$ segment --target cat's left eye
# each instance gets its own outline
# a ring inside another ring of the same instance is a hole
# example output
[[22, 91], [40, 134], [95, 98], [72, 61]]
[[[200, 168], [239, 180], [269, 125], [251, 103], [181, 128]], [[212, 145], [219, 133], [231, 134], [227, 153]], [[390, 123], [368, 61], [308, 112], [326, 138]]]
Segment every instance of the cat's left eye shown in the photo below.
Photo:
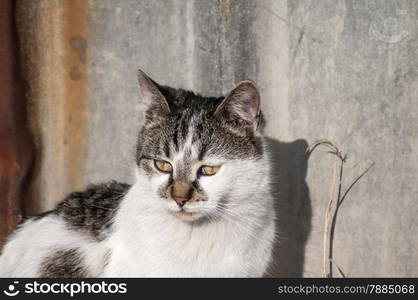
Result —
[[220, 170], [221, 166], [202, 166], [200, 170], [200, 172], [202, 175], [209, 176], [215, 175]]
[[161, 160], [154, 160], [154, 164], [157, 169], [162, 172], [167, 173], [171, 173], [172, 171], [172, 166], [169, 162]]

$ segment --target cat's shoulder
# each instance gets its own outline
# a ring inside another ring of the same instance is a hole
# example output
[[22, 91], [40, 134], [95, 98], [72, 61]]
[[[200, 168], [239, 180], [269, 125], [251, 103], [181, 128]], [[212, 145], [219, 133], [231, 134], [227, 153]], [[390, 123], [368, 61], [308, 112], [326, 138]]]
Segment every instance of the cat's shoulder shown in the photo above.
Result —
[[56, 207], [55, 212], [63, 218], [70, 226], [81, 230], [86, 231], [96, 238], [100, 239], [107, 230], [112, 224], [113, 217], [118, 208], [121, 201], [129, 189], [130, 185], [114, 181], [112, 181], [107, 183], [87, 186], [89, 187], [83, 191], [71, 193], [61, 202]]
[[112, 224], [114, 216], [124, 195], [128, 192], [130, 185], [114, 181], [100, 184], [91, 184], [84, 190], [71, 193], [64, 198], [61, 202], [59, 202], [54, 210], [32, 217], [34, 220], [51, 215], [59, 215], [71, 229], [82, 231], [94, 238], [100, 240], [104, 238]]

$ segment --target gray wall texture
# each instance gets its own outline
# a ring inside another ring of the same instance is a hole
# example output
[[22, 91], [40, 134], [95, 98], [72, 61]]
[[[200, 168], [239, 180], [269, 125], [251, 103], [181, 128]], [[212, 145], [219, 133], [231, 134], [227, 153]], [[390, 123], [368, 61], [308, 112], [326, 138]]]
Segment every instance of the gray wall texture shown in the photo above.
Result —
[[[66, 158], [50, 149], [60, 140], [47, 138], [52, 129], [40, 131], [38, 142], [42, 147], [44, 160], [38, 164], [31, 190], [42, 202], [37, 210], [50, 208], [71, 189], [79, 188], [88, 183], [114, 179], [132, 182], [135, 140], [142, 121], [141, 105], [136, 79], [136, 69], [141, 68], [159, 83], [193, 90], [206, 95], [222, 95], [241, 80], [252, 79], [258, 84], [267, 121], [266, 130], [273, 154], [275, 183], [273, 189], [277, 196], [281, 237], [275, 256], [277, 264], [275, 274], [281, 276], [320, 276], [322, 271], [322, 246], [323, 220], [332, 182], [334, 156], [319, 147], [306, 161], [305, 148], [320, 137], [330, 139], [348, 156], [342, 180], [344, 191], [366, 168], [375, 163], [369, 171], [351, 190], [340, 209], [335, 231], [334, 258], [348, 276], [418, 276], [418, 104], [418, 1], [301, 1], [231, 1], [133, 1], [92, 1], [88, 3], [88, 37], [83, 51], [87, 56], [83, 75], [86, 79], [83, 167], [75, 184], [58, 184], [62, 180], [47, 163], [47, 157], [54, 156], [59, 160]], [[32, 4], [31, 21], [36, 23], [40, 32], [54, 25], [37, 23], [48, 8], [57, 5], [58, 19], [61, 7], [54, 1], [38, 1]], [[38, 104], [60, 101], [60, 92], [33, 94]], [[45, 116], [38, 120], [38, 128], [45, 128], [47, 121]], [[54, 53], [54, 46], [48, 45], [44, 53]], [[45, 40], [52, 40], [51, 35], [45, 34]], [[67, 118], [64, 110], [61, 119]], [[60, 65], [58, 58], [53, 62]]]

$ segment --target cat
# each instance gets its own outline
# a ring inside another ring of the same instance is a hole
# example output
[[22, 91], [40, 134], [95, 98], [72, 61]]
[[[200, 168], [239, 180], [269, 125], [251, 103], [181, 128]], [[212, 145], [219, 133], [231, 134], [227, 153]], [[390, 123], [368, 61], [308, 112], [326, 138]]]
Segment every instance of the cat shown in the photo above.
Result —
[[0, 258], [0, 277], [264, 277], [271, 261], [276, 232], [274, 202], [270, 189], [270, 167], [269, 156], [262, 133], [263, 120], [260, 108], [260, 97], [253, 81], [242, 81], [225, 97], [204, 97], [192, 92], [160, 85], [147, 76], [144, 72], [138, 71], [138, 80], [144, 103], [145, 120], [138, 137], [135, 162], [135, 184], [130, 185], [113, 181], [103, 184], [91, 185], [84, 191], [72, 193], [59, 203], [54, 210], [27, 219], [10, 235]]

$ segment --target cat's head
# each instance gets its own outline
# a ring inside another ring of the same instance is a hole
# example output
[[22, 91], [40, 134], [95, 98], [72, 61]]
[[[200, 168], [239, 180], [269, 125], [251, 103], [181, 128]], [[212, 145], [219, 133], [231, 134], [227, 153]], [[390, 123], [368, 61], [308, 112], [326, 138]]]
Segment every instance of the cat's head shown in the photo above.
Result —
[[139, 70], [138, 79], [145, 107], [145, 122], [139, 137], [136, 160], [139, 169], [138, 174], [148, 182], [154, 198], [162, 207], [183, 220], [192, 221], [205, 217], [215, 219], [231, 211], [232, 207], [241, 205], [246, 201], [256, 201], [262, 173], [266, 171], [262, 163], [264, 155], [263, 138], [261, 134], [262, 120], [259, 94], [253, 82], [245, 81], [240, 83], [225, 97], [203, 97], [192, 92], [159, 85]]

